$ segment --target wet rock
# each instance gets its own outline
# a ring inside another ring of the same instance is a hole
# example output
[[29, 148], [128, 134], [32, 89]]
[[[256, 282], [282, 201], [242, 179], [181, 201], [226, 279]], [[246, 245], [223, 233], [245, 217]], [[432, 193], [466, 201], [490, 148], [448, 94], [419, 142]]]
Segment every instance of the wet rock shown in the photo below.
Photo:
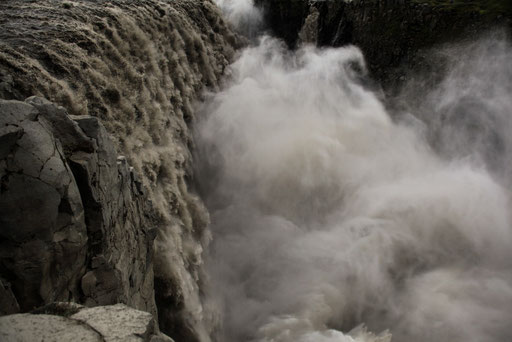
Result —
[[64, 156], [60, 142], [53, 137], [50, 123], [43, 118], [35, 107], [23, 102], [0, 100], [0, 126], [4, 127], [0, 140], [8, 141], [0, 165], [1, 184], [0, 195], [0, 233], [1, 241], [0, 262], [4, 278], [11, 284], [12, 290], [22, 310], [29, 310], [45, 302], [60, 300], [79, 299], [79, 291], [75, 284], [85, 269], [87, 236], [80, 195]]
[[24, 101], [34, 106], [39, 112], [51, 125], [52, 132], [56, 139], [60, 141], [64, 149], [66, 156], [69, 156], [72, 152], [77, 151], [93, 152], [95, 148], [93, 141], [87, 137], [81, 129], [79, 129], [78, 124], [68, 115], [66, 110], [62, 107], [58, 106], [43, 98], [35, 96], [31, 96]]
[[0, 277], [0, 316], [5, 315], [11, 314], [19, 312], [19, 305], [13, 293], [12, 292], [10, 284], [6, 281]]
[[76, 118], [69, 116], [65, 109], [42, 98], [32, 97], [25, 102], [0, 100], [0, 141], [4, 142], [0, 155], [1, 194], [0, 199], [0, 275], [4, 278], [0, 292], [0, 302], [7, 303], [3, 314], [19, 311], [27, 311], [51, 302], [72, 300], [90, 305], [104, 305], [122, 302], [147, 311], [156, 318], [153, 282], [153, 258], [154, 220], [151, 203], [143, 196], [127, 163], [117, 163], [117, 156], [112, 140], [97, 118], [87, 116]]
[[154, 223], [151, 203], [143, 196], [143, 192], [135, 191], [138, 186], [131, 175], [128, 164], [119, 162], [114, 146], [106, 130], [97, 118], [90, 116], [73, 117], [86, 136], [95, 142], [97, 149], [95, 155], [79, 152], [70, 156], [69, 161], [82, 196], [89, 237], [89, 252], [92, 257], [91, 268], [81, 279], [81, 288], [87, 298], [85, 302], [89, 305], [102, 305], [125, 302], [150, 311], [155, 314], [152, 264], [153, 256], [152, 246], [154, 237], [150, 232]]
[[[364, 54], [373, 77], [384, 83], [385, 88], [400, 82], [400, 78], [406, 73], [406, 69], [425, 68], [424, 50], [449, 41], [460, 40], [496, 26], [512, 28], [512, 6], [505, 1], [493, 3], [488, 2], [479, 4], [475, 2], [442, 4], [430, 1], [420, 3], [413, 1], [384, 0], [324, 1], [291, 0], [255, 0], [256, 4], [264, 9], [266, 19], [274, 34], [284, 40], [290, 48], [295, 48], [301, 42], [316, 43], [320, 46], [340, 46], [350, 44], [360, 47]], [[439, 68], [439, 65], [430, 65], [428, 70]]]
[[298, 35], [298, 40], [300, 44], [304, 44], [309, 43], [316, 44], [318, 37], [318, 27], [319, 13], [316, 7], [311, 7], [310, 12], [306, 18], [302, 27]]

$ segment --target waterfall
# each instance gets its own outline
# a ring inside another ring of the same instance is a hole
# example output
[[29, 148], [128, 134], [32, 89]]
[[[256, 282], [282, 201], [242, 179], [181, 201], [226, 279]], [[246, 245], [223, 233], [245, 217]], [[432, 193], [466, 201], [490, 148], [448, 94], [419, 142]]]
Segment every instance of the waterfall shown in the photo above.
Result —
[[[205, 87], [215, 89], [239, 42], [237, 37], [222, 18], [219, 8], [211, 1], [126, 0], [100, 1], [77, 0], [17, 1], [0, 1], [0, 11], [3, 22], [0, 34], [0, 98], [22, 100], [33, 95], [42, 96], [64, 107], [73, 115], [92, 115], [101, 119], [115, 143], [117, 152], [125, 157], [143, 185], [145, 197], [153, 204], [155, 225], [147, 228], [157, 231], [155, 250], [155, 283], [160, 329], [178, 340], [208, 341], [210, 332], [205, 328], [206, 314], [201, 304], [199, 287], [202, 264], [202, 250], [209, 242], [208, 215], [201, 201], [188, 189], [187, 180], [191, 173], [191, 156], [189, 148], [193, 143], [188, 125], [193, 120], [195, 103]], [[132, 282], [141, 283], [153, 292], [153, 271], [124, 281], [127, 288]], [[155, 301], [141, 293], [124, 301], [133, 302]], [[127, 265], [118, 265], [108, 259], [108, 269], [126, 271]], [[112, 251], [123, 256], [133, 251]], [[109, 217], [105, 217], [105, 221], [122, 224]], [[127, 258], [135, 264], [137, 255]], [[151, 212], [135, 214], [151, 216]], [[152, 258], [146, 261], [153, 264]]]
[[[356, 46], [322, 49], [307, 45], [289, 52], [279, 40], [263, 35], [254, 46], [247, 47], [231, 67], [223, 90], [208, 95], [201, 107], [195, 131], [197, 147], [196, 172], [211, 218], [212, 241], [206, 263], [210, 279], [210, 299], [223, 313], [223, 329], [216, 338], [220, 341], [316, 342], [323, 341], [351, 342], [512, 341], [512, 230], [510, 192], [510, 131], [512, 120], [512, 48], [505, 38], [495, 34], [470, 44], [449, 47], [440, 52], [449, 62], [443, 81], [428, 89], [420, 78], [410, 82], [401, 94], [409, 112], [389, 113], [377, 94], [365, 86], [366, 72], [364, 57]], [[219, 1], [240, 8], [248, 8], [249, 1]]]

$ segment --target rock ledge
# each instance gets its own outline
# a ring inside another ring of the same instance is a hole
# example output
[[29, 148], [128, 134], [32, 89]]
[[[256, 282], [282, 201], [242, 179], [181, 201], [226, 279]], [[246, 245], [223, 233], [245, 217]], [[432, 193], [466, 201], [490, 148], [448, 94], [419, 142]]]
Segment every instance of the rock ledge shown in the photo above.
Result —
[[123, 341], [138, 342], [172, 342], [173, 340], [166, 336], [155, 331], [152, 314], [133, 309], [123, 304], [90, 308], [86, 308], [72, 303], [54, 303], [53, 309], [58, 308], [59, 313], [64, 313], [66, 306], [72, 311], [79, 311], [69, 317], [50, 314], [17, 314], [0, 317], [0, 340], [7, 342], [22, 342], [55, 341], [64, 342], [73, 341], [96, 342], [119, 342]]

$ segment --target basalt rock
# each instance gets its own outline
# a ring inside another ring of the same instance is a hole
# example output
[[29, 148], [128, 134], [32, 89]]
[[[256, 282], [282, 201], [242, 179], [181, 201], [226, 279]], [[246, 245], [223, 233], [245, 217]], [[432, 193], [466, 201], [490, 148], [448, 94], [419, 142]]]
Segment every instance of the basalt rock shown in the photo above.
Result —
[[361, 48], [368, 63], [368, 67], [373, 76], [384, 83], [384, 86], [390, 86], [406, 74], [407, 69], [438, 69], [440, 65], [428, 65], [424, 56], [427, 50], [433, 46], [466, 38], [491, 28], [498, 27], [512, 28], [512, 4], [505, 0], [473, 2], [456, 1], [404, 0], [356, 0], [350, 1], [340, 0], [326, 1], [292, 0], [255, 0], [257, 4], [264, 9], [266, 19], [275, 35], [284, 39], [290, 48], [295, 48], [300, 42], [315, 43], [319, 46], [340, 46], [350, 44], [356, 45]]
[[33, 105], [16, 101], [0, 101], [0, 133], [3, 149], [0, 171], [1, 180], [0, 213], [0, 229], [1, 245], [0, 264], [2, 276], [11, 288], [22, 311], [30, 310], [44, 303], [59, 300], [77, 300], [81, 294], [78, 285], [86, 266], [87, 231], [84, 219], [84, 211], [77, 185], [66, 161], [61, 143], [53, 135], [51, 125]]
[[121, 302], [148, 312], [156, 318], [153, 279], [153, 247], [155, 220], [151, 203], [144, 195], [144, 190], [125, 160], [117, 156], [113, 143], [102, 124], [94, 117], [71, 118], [64, 109], [42, 98], [32, 97], [25, 102], [10, 100], [0, 100], [0, 139], [3, 145], [0, 160], [1, 187], [0, 192], [0, 275], [1, 279], [0, 300], [4, 314], [28, 311], [53, 301], [72, 301], [92, 305], [107, 305]]

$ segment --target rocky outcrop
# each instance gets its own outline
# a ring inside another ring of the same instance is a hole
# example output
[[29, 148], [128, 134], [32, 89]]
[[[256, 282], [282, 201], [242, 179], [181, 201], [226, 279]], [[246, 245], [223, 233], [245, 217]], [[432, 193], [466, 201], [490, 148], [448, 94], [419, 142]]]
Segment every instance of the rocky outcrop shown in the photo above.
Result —
[[5, 342], [26, 342], [51, 341], [70, 342], [78, 340], [88, 342], [172, 342], [173, 340], [166, 336], [155, 331], [154, 326], [153, 316], [146, 312], [133, 309], [123, 304], [88, 308], [70, 303], [55, 303], [34, 314], [18, 314], [0, 317], [0, 339]]
[[[154, 265], [159, 321], [161, 329], [179, 341], [207, 341], [210, 327], [205, 322], [200, 293], [202, 253], [210, 238], [207, 229], [208, 215], [201, 202], [189, 189], [192, 179], [190, 149], [193, 145], [188, 125], [194, 119], [194, 103], [206, 87], [215, 89], [240, 40], [223, 21], [219, 9], [211, 0], [117, 0], [111, 1], [61, 0], [35, 1], [7, 0], [0, 3], [0, 98], [22, 101], [32, 95], [43, 97], [66, 108], [73, 119], [56, 124], [49, 115], [43, 116], [44, 105], [19, 105], [27, 110], [41, 112], [36, 119], [24, 119], [31, 126], [45, 127], [38, 138], [61, 143], [59, 148], [38, 151], [47, 145], [27, 146], [34, 149], [29, 163], [37, 163], [23, 179], [14, 170], [8, 186], [23, 188], [23, 192], [9, 194], [9, 210], [16, 210], [18, 214], [39, 212], [53, 215], [25, 215], [26, 225], [32, 227], [25, 233], [16, 230], [9, 233], [11, 250], [2, 249], [4, 263], [0, 290], [12, 311], [16, 308], [11, 292], [18, 301], [22, 311], [55, 300], [73, 300], [92, 305], [122, 302], [154, 313], [152, 297], [146, 289], [152, 287], [151, 265]], [[47, 159], [57, 164], [62, 175], [39, 183], [41, 164], [47, 165]], [[23, 138], [20, 130], [14, 125], [3, 134], [2, 151]], [[154, 263], [148, 248], [156, 234]], [[39, 201], [27, 201], [28, 189], [32, 187], [32, 197], [41, 196]], [[97, 145], [93, 151], [84, 138], [96, 140]], [[103, 146], [108, 131], [114, 145]], [[13, 201], [23, 206], [17, 210]], [[82, 234], [70, 236], [71, 231]]]
[[124, 157], [118, 157], [113, 144], [103, 126], [96, 117], [70, 117], [64, 109], [42, 98], [30, 97], [25, 102], [0, 100], [0, 137], [2, 149], [0, 156], [0, 234], [1, 238], [0, 271], [3, 286], [0, 292], [0, 302], [7, 303], [4, 313], [24, 312], [54, 301], [73, 301], [91, 305], [107, 305], [121, 302], [156, 315], [153, 285], [153, 241], [156, 235], [155, 220], [151, 203], [144, 195], [144, 189]]
[[59, 300], [77, 300], [80, 295], [78, 285], [86, 267], [87, 233], [84, 217], [84, 210], [77, 185], [67, 163], [61, 143], [54, 137], [51, 124], [43, 118], [40, 111], [30, 104], [16, 101], [1, 101], [0, 106], [0, 119], [2, 148], [1, 161], [0, 231], [2, 244], [0, 262], [4, 282], [8, 284], [22, 311], [30, 310], [44, 303]]
[[302, 41], [313, 42], [321, 46], [338, 46], [353, 44], [361, 48], [368, 63], [368, 68], [374, 77], [388, 85], [400, 79], [406, 72], [405, 68], [439, 68], [439, 66], [428, 66], [424, 56], [425, 50], [435, 45], [453, 41], [466, 37], [471, 37], [487, 28], [499, 26], [512, 27], [512, 7], [507, 1], [481, 2], [412, 0], [359, 0], [347, 1], [343, 0], [325, 1], [293, 0], [255, 0], [257, 4], [264, 9], [265, 16], [272, 31], [292, 48]]

